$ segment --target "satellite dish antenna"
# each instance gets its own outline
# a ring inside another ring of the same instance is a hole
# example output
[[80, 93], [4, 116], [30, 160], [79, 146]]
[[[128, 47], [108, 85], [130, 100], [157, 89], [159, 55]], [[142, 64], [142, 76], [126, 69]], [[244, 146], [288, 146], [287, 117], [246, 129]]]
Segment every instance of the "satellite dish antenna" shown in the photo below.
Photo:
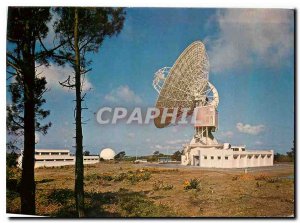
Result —
[[190, 115], [197, 109], [195, 128], [195, 134], [190, 144], [209, 145], [215, 145], [219, 143], [217, 141], [213, 136], [211, 132], [215, 131], [218, 124], [217, 114], [217, 109], [219, 102], [219, 96], [216, 88], [209, 81], [209, 63], [208, 56], [206, 52], [204, 44], [200, 41], [195, 41], [184, 50], [178, 58], [172, 67], [164, 67], [160, 69], [154, 74], [153, 87], [159, 93], [156, 103], [156, 107], [161, 111], [159, 116], [154, 119], [154, 123], [157, 128], [163, 128], [169, 126], [171, 123], [171, 118], [162, 121], [162, 113], [163, 109], [168, 109], [168, 113], [172, 113], [176, 109], [178, 109], [177, 117], [180, 117], [184, 109], [188, 110], [188, 115]]

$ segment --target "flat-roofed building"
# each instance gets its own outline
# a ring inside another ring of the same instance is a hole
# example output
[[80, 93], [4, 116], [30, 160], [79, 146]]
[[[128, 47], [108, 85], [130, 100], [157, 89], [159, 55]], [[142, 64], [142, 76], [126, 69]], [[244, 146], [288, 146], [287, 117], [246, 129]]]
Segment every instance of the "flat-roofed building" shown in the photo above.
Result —
[[[205, 147], [204, 145], [199, 146], [190, 144], [191, 147], [188, 155], [189, 159], [184, 155], [182, 155], [181, 160], [182, 165], [189, 165], [202, 167], [221, 168], [241, 168], [254, 167], [269, 166], [273, 166], [274, 152], [273, 150], [246, 150], [245, 146], [230, 146], [228, 147], [221, 144], [213, 146], [211, 145]], [[187, 161], [190, 160], [190, 163]]]
[[[42, 167], [62, 166], [69, 165], [75, 165], [75, 156], [70, 154], [70, 150], [66, 149], [36, 149], [35, 152], [35, 168]], [[83, 156], [83, 163], [86, 164], [93, 164], [99, 162], [99, 156], [97, 155], [92, 155], [88, 156]], [[22, 158], [22, 154], [18, 160], [19, 167], [21, 167]]]

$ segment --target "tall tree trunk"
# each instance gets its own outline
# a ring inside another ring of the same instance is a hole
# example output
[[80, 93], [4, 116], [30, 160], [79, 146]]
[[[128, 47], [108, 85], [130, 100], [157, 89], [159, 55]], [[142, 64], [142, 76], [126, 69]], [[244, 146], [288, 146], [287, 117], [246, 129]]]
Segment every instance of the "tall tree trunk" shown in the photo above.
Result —
[[34, 157], [35, 151], [35, 103], [34, 99], [35, 69], [34, 57], [32, 53], [32, 47], [30, 39], [29, 26], [29, 21], [27, 21], [27, 26], [28, 36], [27, 34], [28, 42], [27, 40], [23, 47], [23, 52], [24, 64], [27, 66], [24, 66], [24, 130], [24, 145], [22, 165], [21, 192], [21, 213], [35, 215], [35, 188], [34, 165], [35, 161]]
[[79, 217], [84, 217], [84, 178], [83, 155], [83, 136], [82, 134], [81, 115], [82, 110], [81, 105], [81, 88], [80, 55], [78, 41], [78, 8], [75, 8], [75, 14], [74, 33], [74, 37], [75, 59], [75, 77], [76, 99], [76, 151], [75, 184], [75, 190], [76, 210]]

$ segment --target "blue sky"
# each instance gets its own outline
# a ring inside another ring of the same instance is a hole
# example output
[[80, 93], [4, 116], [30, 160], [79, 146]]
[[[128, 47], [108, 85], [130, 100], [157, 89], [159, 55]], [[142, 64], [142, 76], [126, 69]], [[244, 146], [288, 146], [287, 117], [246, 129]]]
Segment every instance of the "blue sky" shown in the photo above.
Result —
[[[87, 88], [92, 88], [87, 95], [85, 103], [89, 109], [84, 112], [84, 120], [88, 120], [87, 124], [83, 126], [85, 149], [95, 153], [104, 147], [111, 147], [118, 152], [124, 150], [130, 155], [152, 154], [155, 150], [172, 153], [177, 150], [182, 148], [182, 144], [188, 142], [193, 136], [193, 126], [180, 126], [158, 129], [153, 125], [127, 125], [123, 124], [113, 125], [99, 125], [96, 121], [95, 114], [102, 106], [118, 106], [131, 107], [135, 106], [154, 107], [157, 96], [157, 92], [152, 88], [153, 75], [160, 68], [166, 66], [172, 66], [176, 59], [185, 48], [195, 40], [202, 40], [205, 44], [211, 65], [210, 72], [210, 80], [216, 87], [220, 95], [219, 114], [219, 128], [215, 135], [220, 142], [229, 142], [233, 144], [244, 144], [251, 149], [273, 149], [277, 152], [285, 153], [291, 148], [294, 136], [294, 23], [292, 10], [263, 10], [191, 9], [126, 8], [127, 13], [124, 28], [118, 36], [105, 40], [98, 53], [89, 55], [93, 62], [92, 66], [93, 70], [87, 75]], [[42, 73], [47, 77], [49, 90], [45, 96], [47, 103], [44, 107], [50, 109], [51, 113], [48, 119], [53, 125], [46, 136], [39, 135], [39, 142], [36, 148], [70, 148], [73, 152], [75, 127], [73, 123], [74, 93], [61, 88], [58, 84], [72, 69], [53, 65]]]

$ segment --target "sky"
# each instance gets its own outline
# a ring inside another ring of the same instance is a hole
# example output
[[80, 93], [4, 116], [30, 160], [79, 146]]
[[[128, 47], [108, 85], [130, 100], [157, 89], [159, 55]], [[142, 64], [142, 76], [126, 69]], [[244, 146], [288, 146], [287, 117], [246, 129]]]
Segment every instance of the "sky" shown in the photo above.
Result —
[[[172, 66], [180, 54], [188, 45], [197, 40], [201, 40], [205, 44], [210, 64], [209, 80], [217, 88], [220, 97], [219, 110], [219, 128], [214, 134], [219, 142], [228, 142], [233, 145], [245, 145], [250, 149], [272, 149], [276, 152], [285, 153], [292, 147], [294, 136], [294, 11], [275, 9], [234, 9], [132, 8], [127, 8], [124, 27], [118, 36], [105, 39], [98, 53], [90, 54], [89, 58], [93, 60], [92, 69], [87, 75], [84, 89], [87, 94], [84, 104], [89, 109], [84, 111], [83, 139], [84, 149], [96, 154], [105, 147], [113, 148], [117, 152], [124, 151], [129, 155], [142, 155], [151, 154], [156, 150], [169, 154], [182, 149], [182, 144], [189, 142], [193, 136], [194, 131], [193, 126], [175, 126], [157, 130], [153, 123], [146, 125], [131, 124], [101, 125], [97, 123], [95, 113], [104, 106], [143, 107], [154, 107], [158, 95], [152, 86], [154, 73], [159, 69], [166, 66]], [[45, 120], [52, 121], [52, 126], [45, 136], [37, 133], [38, 141], [36, 148], [67, 148], [74, 152], [74, 139], [75, 129], [73, 113], [75, 92], [60, 87], [58, 81], [64, 80], [73, 70], [68, 66], [60, 67], [52, 63], [49, 68], [39, 67], [39, 72], [46, 77], [49, 90], [45, 95], [46, 103], [44, 107], [50, 110], [50, 116]], [[48, 40], [54, 37], [50, 22]], [[7, 98], [8, 104], [10, 99], [8, 94]]]

